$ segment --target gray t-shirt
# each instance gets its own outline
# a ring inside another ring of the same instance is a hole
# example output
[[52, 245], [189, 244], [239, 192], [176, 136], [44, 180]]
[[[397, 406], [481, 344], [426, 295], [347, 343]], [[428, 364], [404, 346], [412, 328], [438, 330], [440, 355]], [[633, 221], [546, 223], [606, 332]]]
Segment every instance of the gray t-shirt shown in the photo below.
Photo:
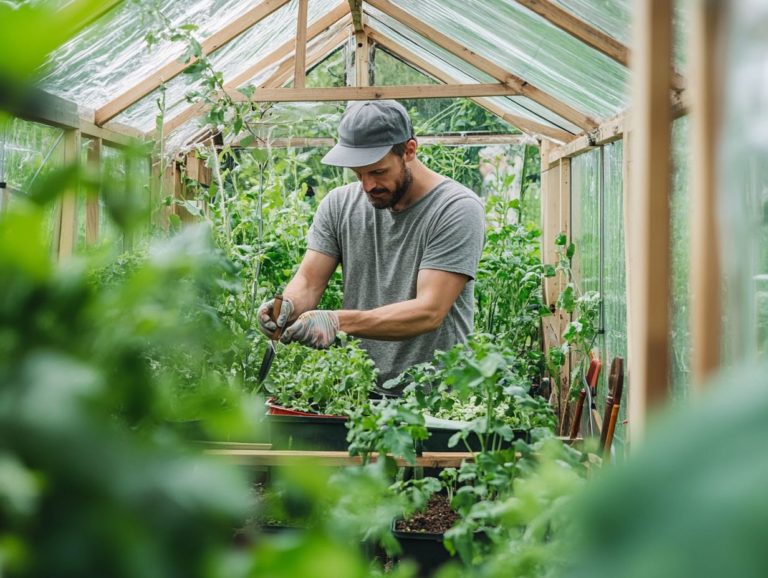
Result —
[[422, 269], [433, 269], [466, 275], [470, 278], [440, 327], [430, 332], [402, 341], [360, 340], [380, 371], [379, 384], [396, 376], [412, 365], [431, 360], [436, 350], [446, 350], [465, 339], [473, 328], [473, 293], [474, 281], [484, 242], [484, 210], [482, 202], [474, 192], [452, 180], [446, 179], [412, 205], [400, 212], [373, 208], [358, 182], [332, 190], [320, 203], [308, 236], [308, 248], [339, 259], [342, 266], [345, 309], [366, 310], [415, 298], [418, 272]]

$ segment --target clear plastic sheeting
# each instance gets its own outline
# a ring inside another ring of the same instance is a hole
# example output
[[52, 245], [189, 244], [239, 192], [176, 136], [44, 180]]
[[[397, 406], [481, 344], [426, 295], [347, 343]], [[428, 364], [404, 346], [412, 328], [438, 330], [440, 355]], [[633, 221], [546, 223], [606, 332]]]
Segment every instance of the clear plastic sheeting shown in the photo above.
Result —
[[551, 0], [551, 1], [577, 18], [591, 25], [625, 45], [629, 46], [631, 39], [630, 23], [633, 9], [631, 0]]
[[[483, 72], [429, 40], [409, 30], [405, 30], [403, 26], [385, 14], [366, 5], [366, 12], [370, 17], [368, 23], [373, 29], [383, 34], [459, 83], [494, 83], [494, 78]], [[581, 132], [579, 128], [558, 115], [525, 97], [492, 97], [488, 99], [510, 114], [572, 133], [577, 134]]]
[[629, 377], [626, 371], [628, 366], [627, 345], [627, 320], [626, 241], [625, 237], [623, 175], [624, 142], [620, 140], [606, 145], [602, 148], [603, 156], [603, 277], [602, 289], [603, 309], [603, 334], [601, 351], [604, 369], [601, 376], [598, 398], [603, 401], [608, 392], [608, 377], [613, 359], [618, 356], [624, 360], [625, 375], [624, 390], [624, 398], [621, 402], [619, 418], [616, 425], [615, 440], [620, 446], [626, 438], [623, 422], [627, 414], [626, 392], [630, 390]]
[[690, 324], [690, 302], [691, 298], [689, 288], [690, 266], [690, 196], [689, 192], [690, 160], [690, 145], [688, 117], [682, 117], [673, 123], [672, 138], [672, 155], [673, 167], [670, 206], [671, 302], [671, 346], [670, 381], [674, 398], [679, 401], [687, 396], [690, 373], [691, 347]]
[[[627, 335], [626, 268], [623, 175], [623, 141], [616, 141], [573, 158], [571, 162], [571, 188], [572, 237], [576, 247], [574, 262], [574, 274], [577, 285], [582, 292], [595, 291], [600, 293], [602, 301], [600, 324], [601, 333], [597, 337], [593, 347], [600, 357], [603, 367], [597, 389], [597, 404], [600, 411], [604, 406], [609, 386], [608, 379], [610, 366], [614, 357], [619, 356], [625, 360], [625, 374], [627, 366]], [[622, 422], [626, 415], [626, 404], [623, 404], [615, 435], [616, 440], [620, 445], [626, 437]], [[625, 392], [629, 389], [625, 375]]]
[[[296, 34], [297, 3], [293, 1], [255, 26], [236, 40], [210, 56], [214, 69], [223, 73], [225, 83], [239, 75]], [[145, 97], [115, 118], [115, 122], [133, 126], [145, 132], [153, 130], [155, 118], [159, 112], [157, 101], [161, 94], [159, 89]], [[197, 82], [182, 74], [167, 83], [165, 91], [166, 120], [170, 120], [190, 106], [186, 98], [187, 94], [198, 89]], [[307, 50], [310, 54], [314, 47], [324, 44], [339, 31], [335, 26], [309, 42]], [[280, 63], [276, 63], [250, 80], [250, 84], [257, 85], [266, 81], [275, 71]], [[318, 9], [324, 5], [320, 2], [311, 2], [310, 5]], [[200, 124], [199, 118], [189, 121], [197, 128]], [[322, 0], [326, 5], [335, 6], [338, 2]], [[253, 55], [246, 59], [241, 56], [246, 52]], [[320, 17], [310, 11], [309, 18]]]
[[600, 190], [601, 182], [600, 161], [600, 149], [595, 149], [571, 159], [571, 193], [572, 237], [576, 247], [576, 254], [574, 260], [574, 275], [582, 292], [601, 291], [601, 213]]
[[580, 111], [601, 119], [614, 116], [626, 107], [626, 96], [629, 74], [625, 68], [516, 3], [499, 0], [422, 0], [418, 3], [401, 0], [396, 0], [396, 5], [477, 53]]
[[[631, 0], [550, 0], [555, 4], [564, 9], [575, 17], [605, 33], [631, 49], [632, 40], [631, 25], [634, 7]], [[687, 45], [687, 16], [690, 4], [689, 0], [674, 0], [674, 14], [673, 19], [674, 34], [673, 38], [674, 50], [674, 63], [681, 72], [685, 69]]]
[[7, 124], [0, 126], [0, 182], [4, 182], [12, 195], [23, 195], [27, 193], [35, 180], [56, 166], [63, 134], [62, 129], [14, 118]]
[[720, 218], [722, 249], [721, 261], [727, 281], [726, 287], [724, 341], [727, 363], [734, 365], [768, 357], [768, 162], [768, 34], [768, 4], [763, 0], [735, 0], [727, 4], [728, 40], [725, 63], [726, 75], [721, 81], [724, 86], [739, 88], [725, 93], [720, 156], [718, 163], [718, 214]]
[[[41, 88], [89, 108], [99, 108], [183, 53], [184, 47], [179, 43], [163, 42], [148, 49], [145, 34], [155, 25], [142, 17], [145, 11], [140, 2], [125, 1], [52, 54], [49, 65], [49, 72], [41, 78]], [[260, 0], [157, 0], [160, 10], [175, 28], [189, 22], [200, 27], [194, 34], [200, 39], [207, 38], [238, 16], [259, 3]]]

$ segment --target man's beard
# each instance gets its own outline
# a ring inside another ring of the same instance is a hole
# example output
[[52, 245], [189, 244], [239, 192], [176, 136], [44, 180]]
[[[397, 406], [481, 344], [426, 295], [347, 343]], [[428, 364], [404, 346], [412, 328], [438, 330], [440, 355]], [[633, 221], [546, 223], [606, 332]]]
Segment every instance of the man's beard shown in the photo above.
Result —
[[367, 193], [369, 201], [375, 209], [388, 209], [394, 207], [406, 194], [409, 190], [412, 183], [412, 175], [410, 169], [407, 168], [403, 162], [400, 178], [395, 189], [390, 198], [384, 197], [378, 199], [371, 196], [372, 193], [389, 193], [389, 189], [375, 188]]

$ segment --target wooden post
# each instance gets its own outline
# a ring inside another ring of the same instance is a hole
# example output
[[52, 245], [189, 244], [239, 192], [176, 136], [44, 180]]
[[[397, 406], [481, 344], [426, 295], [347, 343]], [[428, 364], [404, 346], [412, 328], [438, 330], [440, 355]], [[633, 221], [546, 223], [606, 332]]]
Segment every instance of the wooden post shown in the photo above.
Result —
[[[76, 236], [77, 204], [77, 185], [72, 188], [63, 192], [57, 212], [58, 225], [55, 229], [59, 237], [54, 240], [57, 255], [61, 260], [71, 257], [74, 251]], [[66, 130], [64, 134], [62, 164], [68, 166], [79, 163], [81, 135], [79, 130]]]
[[632, 390], [629, 403], [631, 442], [635, 444], [642, 439], [648, 414], [661, 406], [668, 398], [670, 361], [669, 357], [670, 261], [670, 227], [669, 203], [671, 164], [671, 126], [672, 114], [669, 96], [671, 77], [670, 67], [672, 52], [672, 4], [667, 0], [635, 0], [634, 20], [635, 40], [633, 64], [633, 161], [631, 211], [633, 221], [630, 265], [632, 269], [632, 350], [629, 357], [632, 379]]
[[355, 55], [356, 86], [361, 87], [369, 86], [369, 52], [368, 39], [364, 31], [360, 31], [355, 33], [356, 48]]
[[[547, 160], [553, 147], [549, 142], [543, 140], [541, 148], [542, 167], [541, 171], [542, 179], [541, 187], [542, 199], [542, 256], [545, 263], [555, 265], [557, 258], [557, 247], [554, 240], [561, 232], [570, 237], [571, 223], [570, 198], [570, 158], [563, 158], [550, 165]], [[543, 318], [542, 323], [545, 355], [549, 354], [550, 349], [561, 346], [563, 332], [570, 321], [570, 316], [563, 311], [556, 309], [557, 298], [565, 285], [566, 280], [560, 276], [544, 280], [544, 296], [545, 302], [553, 312], [552, 316]], [[570, 361], [567, 361], [560, 374], [557, 395], [561, 427], [565, 427], [567, 423], [565, 412], [565, 402], [569, 388], [570, 370]]]
[[[91, 246], [98, 242], [99, 238], [100, 220], [100, 190], [92, 192], [87, 198], [86, 203], [86, 245]], [[90, 140], [87, 159], [89, 171], [98, 177], [101, 173], [102, 140], [98, 138]]]
[[308, 0], [299, 0], [297, 23], [294, 76], [294, 88], [300, 89], [305, 87], [305, 65], [306, 59], [307, 27]]
[[[623, 179], [623, 201], [624, 245], [625, 280], [625, 296], [627, 328], [626, 333], [627, 344], [625, 349], [629, 354], [633, 349], [633, 313], [635, 308], [632, 304], [633, 294], [633, 274], [631, 263], [630, 252], [632, 241], [633, 222], [631, 216], [631, 187], [633, 170], [632, 161], [633, 139], [631, 130], [625, 130], [623, 134], [623, 161], [622, 165]], [[625, 368], [628, 380], [631, 375]]]
[[692, 344], [692, 384], [698, 389], [719, 367], [721, 335], [721, 306], [720, 302], [721, 278], [719, 251], [719, 233], [716, 216], [717, 154], [719, 112], [718, 85], [720, 77], [717, 67], [718, 23], [723, 4], [717, 0], [693, 2], [691, 46], [692, 61], [691, 120], [691, 139], [693, 154], [691, 169], [691, 290], [693, 301], [690, 311], [690, 321]]

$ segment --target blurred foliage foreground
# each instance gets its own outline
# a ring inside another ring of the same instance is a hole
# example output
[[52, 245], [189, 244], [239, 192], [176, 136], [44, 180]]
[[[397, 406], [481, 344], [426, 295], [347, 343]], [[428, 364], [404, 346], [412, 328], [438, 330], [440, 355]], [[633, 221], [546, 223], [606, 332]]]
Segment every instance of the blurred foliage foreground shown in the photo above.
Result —
[[[257, 422], [257, 403], [231, 375], [217, 371], [216, 357], [237, 346], [206, 304], [213, 293], [233, 290], [227, 263], [212, 245], [207, 226], [190, 227], [177, 236], [151, 244], [145, 260], [129, 264], [100, 253], [56, 264], [50, 256], [42, 206], [21, 201], [0, 217], [0, 573], [10, 576], [368, 576], [383, 573], [356, 545], [369, 538], [385, 541], [389, 519], [404, 507], [387, 489], [391, 481], [377, 464], [322, 474], [308, 465], [284, 471], [279, 480], [288, 506], [310, 523], [304, 533], [250, 536], [247, 547], [235, 546], [234, 530], [258, 509], [246, 478], [237, 470], [204, 458], [171, 424], [190, 411], [202, 418], [203, 430], [213, 436], [242, 436]], [[478, 520], [495, 519], [498, 530], [481, 564], [440, 569], [440, 576], [766, 576], [768, 561], [761, 546], [768, 531], [765, 490], [768, 468], [763, 447], [768, 399], [765, 371], [745, 370], [693, 405], [654, 423], [647, 441], [626, 465], [595, 472], [586, 487], [570, 472], [572, 458], [545, 440], [515, 465], [522, 474], [512, 481], [513, 493], [479, 514]], [[401, 564], [393, 575], [410, 575], [414, 568]], [[200, 384], [194, 395], [187, 395], [190, 382]]]
[[[249, 393], [243, 372], [231, 371], [233, 360], [250, 347], [248, 336], [234, 331], [212, 304], [222, 295], [242, 295], [233, 264], [214, 246], [211, 228], [201, 224], [150, 244], [141, 259], [120, 258], [104, 250], [58, 263], [51, 256], [45, 212], [78, 178], [105, 192], [106, 209], [128, 239], [149, 217], [144, 208], [110, 184], [68, 168], [54, 173], [25, 199], [17, 199], [0, 217], [0, 576], [71, 577], [367, 577], [388, 572], [367, 557], [361, 545], [373, 541], [396, 548], [387, 534], [391, 518], [419, 501], [429, 488], [415, 479], [404, 493], [392, 494], [390, 476], [378, 463], [330, 472], [305, 465], [284, 469], [274, 481], [284, 498], [283, 508], [307, 523], [306, 531], [265, 535], [254, 529], [240, 545], [233, 536], [262, 507], [243, 472], [208, 458], [175, 425], [193, 415], [198, 420], [195, 438], [244, 439], [257, 433], [260, 402]], [[482, 484], [498, 501], [467, 500], [468, 520], [453, 537], [457, 550], [480, 531], [488, 537], [477, 563], [461, 566], [456, 562], [438, 570], [439, 577], [484, 576], [765, 577], [768, 561], [763, 545], [768, 534], [767, 461], [764, 445], [768, 427], [768, 386], [765, 368], [745, 368], [699, 399], [650, 425], [648, 438], [627, 463], [611, 469], [588, 467], [589, 483], [573, 472], [584, 465], [565, 447], [546, 437], [510, 456], [517, 474], [512, 481], [495, 473], [510, 468], [508, 463], [481, 463], [462, 472], [468, 476], [486, 475]], [[0, 45], [25, 58], [0, 59], [0, 79], [11, 88], [0, 97], [0, 109], [73, 26], [45, 3], [0, 3]], [[68, 13], [74, 18], [98, 7], [99, 2], [74, 0]], [[415, 568], [403, 563], [387, 575], [412, 576]], [[494, 377], [484, 360], [479, 369], [484, 383]], [[511, 489], [501, 493], [495, 482], [502, 479]]]

